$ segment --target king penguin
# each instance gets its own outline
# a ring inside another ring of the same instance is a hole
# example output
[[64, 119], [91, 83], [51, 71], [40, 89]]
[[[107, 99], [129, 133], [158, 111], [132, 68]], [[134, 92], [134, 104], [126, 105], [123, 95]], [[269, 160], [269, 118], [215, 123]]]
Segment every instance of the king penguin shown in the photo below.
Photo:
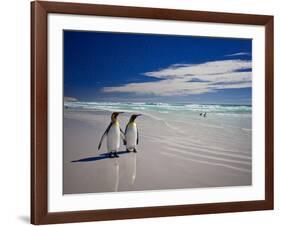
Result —
[[137, 126], [135, 120], [137, 117], [141, 115], [142, 114], [133, 114], [130, 119], [126, 127], [125, 131], [126, 147], [126, 151], [129, 152], [132, 150], [135, 152], [137, 152], [136, 147], [139, 141], [139, 135]]
[[120, 139], [121, 137], [125, 145], [126, 142], [124, 133], [120, 127], [119, 123], [117, 118], [119, 114], [124, 113], [122, 112], [113, 112], [111, 116], [111, 121], [109, 125], [102, 136], [100, 141], [99, 143], [98, 150], [99, 150], [106, 135], [107, 137], [107, 148], [109, 153], [109, 157], [111, 158], [115, 157], [119, 157], [117, 153], [118, 150], [120, 146]]

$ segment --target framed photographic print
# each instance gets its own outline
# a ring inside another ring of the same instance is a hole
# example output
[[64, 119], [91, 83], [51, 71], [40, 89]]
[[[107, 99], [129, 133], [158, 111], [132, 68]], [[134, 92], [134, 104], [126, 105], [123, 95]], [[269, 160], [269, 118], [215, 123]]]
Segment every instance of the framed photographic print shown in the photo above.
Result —
[[165, 9], [35, 1], [31, 3], [31, 183], [31, 224], [43, 224], [169, 216], [273, 209], [273, 16], [223, 13]]

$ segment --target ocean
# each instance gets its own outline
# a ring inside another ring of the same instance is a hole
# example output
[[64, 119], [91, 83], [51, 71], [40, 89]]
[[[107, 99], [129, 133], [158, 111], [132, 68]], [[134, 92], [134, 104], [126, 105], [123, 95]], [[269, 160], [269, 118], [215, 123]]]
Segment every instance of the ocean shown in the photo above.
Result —
[[205, 112], [213, 114], [226, 114], [235, 115], [235, 114], [242, 115], [240, 114], [247, 115], [251, 115], [252, 111], [251, 105], [238, 105], [216, 104], [197, 104], [175, 103], [144, 103], [136, 102], [138, 103], [131, 102], [133, 103], [125, 102], [65, 102], [64, 105], [70, 108], [77, 108], [89, 110], [99, 110], [114, 111], [137, 112], [147, 112], [170, 113], [198, 113]]

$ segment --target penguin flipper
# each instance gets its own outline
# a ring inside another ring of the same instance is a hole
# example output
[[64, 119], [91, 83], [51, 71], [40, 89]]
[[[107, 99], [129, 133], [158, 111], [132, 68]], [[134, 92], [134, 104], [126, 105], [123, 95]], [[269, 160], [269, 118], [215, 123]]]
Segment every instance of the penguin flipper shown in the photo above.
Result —
[[139, 136], [138, 127], [137, 129], [137, 141], [136, 142], [138, 146], [139, 140]]
[[120, 128], [121, 135], [122, 141], [123, 139], [123, 144], [126, 145], [127, 143], [125, 138], [125, 134], [123, 130]]
[[125, 129], [125, 133], [124, 134], [128, 133], [127, 132], [128, 126], [130, 122], [128, 122]]
[[98, 150], [99, 150], [101, 146], [103, 141], [109, 130], [112, 125], [112, 123], [109, 124], [109, 125], [102, 136], [98, 146]]

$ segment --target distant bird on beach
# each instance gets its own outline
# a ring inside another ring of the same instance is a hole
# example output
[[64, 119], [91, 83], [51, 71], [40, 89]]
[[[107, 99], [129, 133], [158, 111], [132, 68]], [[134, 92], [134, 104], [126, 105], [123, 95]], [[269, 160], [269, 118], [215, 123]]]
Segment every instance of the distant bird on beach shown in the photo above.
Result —
[[130, 119], [126, 127], [125, 131], [126, 147], [126, 151], [128, 152], [132, 151], [137, 152], [136, 147], [138, 145], [139, 141], [139, 135], [137, 126], [135, 120], [138, 116], [141, 116], [141, 114], [133, 114]]
[[120, 146], [120, 139], [121, 137], [125, 145], [126, 141], [125, 140], [125, 135], [120, 126], [117, 118], [119, 114], [124, 113], [122, 112], [113, 112], [111, 116], [111, 121], [109, 125], [102, 136], [101, 139], [99, 143], [98, 150], [99, 150], [106, 135], [107, 137], [107, 148], [109, 153], [109, 157], [111, 158], [115, 157], [119, 157], [117, 153], [118, 150]]
[[207, 113], [205, 111], [203, 114], [203, 112], [199, 114], [200, 116], [207, 117]]

